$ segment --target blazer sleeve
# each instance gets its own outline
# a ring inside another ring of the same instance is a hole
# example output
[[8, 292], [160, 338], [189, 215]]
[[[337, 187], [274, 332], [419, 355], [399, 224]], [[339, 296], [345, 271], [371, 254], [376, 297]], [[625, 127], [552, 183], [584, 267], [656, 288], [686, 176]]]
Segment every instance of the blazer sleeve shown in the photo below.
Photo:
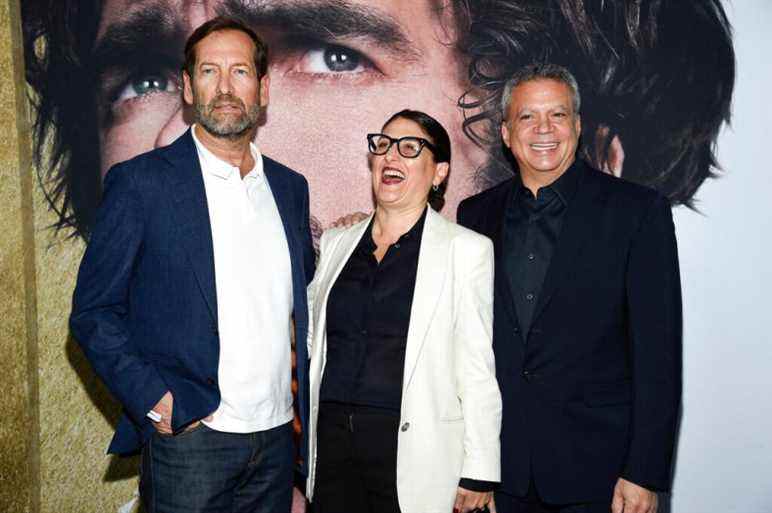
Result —
[[307, 299], [309, 315], [309, 323], [307, 339], [307, 344], [308, 356], [310, 360], [315, 326], [315, 312], [317, 308], [316, 301], [319, 287], [319, 283], [322, 279], [323, 272], [326, 267], [324, 264], [325, 259], [329, 259], [328, 244], [330, 233], [329, 231], [324, 231], [320, 239], [320, 246], [319, 259], [313, 279], [307, 288]]
[[140, 357], [132, 346], [130, 330], [127, 324], [129, 292], [135, 261], [142, 245], [143, 231], [143, 208], [141, 199], [132, 182], [132, 177], [126, 165], [112, 167], [105, 180], [103, 201], [99, 207], [89, 243], [81, 263], [74, 293], [70, 324], [71, 332], [80, 345], [94, 369], [114, 396], [121, 402], [129, 416], [138, 424], [147, 420], [145, 416], [165, 393], [168, 388], [154, 366]]
[[456, 317], [454, 331], [458, 385], [465, 427], [464, 442], [464, 461], [461, 472], [461, 478], [496, 482], [500, 480], [500, 437], [502, 406], [501, 397], [495, 374], [494, 355], [492, 347], [494, 261], [492, 244], [489, 239], [475, 235], [474, 239], [467, 239], [460, 254], [456, 254]]
[[628, 326], [631, 343], [633, 374], [633, 415], [630, 447], [622, 477], [646, 488], [657, 490], [669, 490], [672, 459], [681, 394], [682, 340], [682, 312], [679, 268], [675, 233], [670, 206], [664, 197], [658, 196], [651, 204], [632, 243], [628, 259], [626, 290], [628, 306]]

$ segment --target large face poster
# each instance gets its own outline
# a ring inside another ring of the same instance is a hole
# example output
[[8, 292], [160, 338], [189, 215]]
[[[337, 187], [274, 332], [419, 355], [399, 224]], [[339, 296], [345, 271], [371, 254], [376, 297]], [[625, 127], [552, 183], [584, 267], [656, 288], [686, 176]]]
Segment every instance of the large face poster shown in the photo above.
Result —
[[[405, 108], [422, 110], [439, 120], [450, 133], [453, 158], [442, 214], [454, 220], [459, 201], [511, 176], [515, 167], [499, 140], [501, 90], [507, 78], [524, 64], [545, 60], [567, 66], [577, 77], [582, 98], [580, 154], [598, 170], [659, 189], [676, 205], [690, 205], [701, 185], [718, 171], [714, 153], [718, 133], [729, 118], [735, 74], [733, 43], [722, 0], [306, 0], [21, 0], [27, 80], [33, 93], [34, 149], [40, 186], [56, 223], [42, 237], [75, 236], [61, 244], [87, 239], [101, 195], [103, 177], [113, 164], [174, 141], [192, 122], [192, 111], [182, 102], [180, 70], [185, 39], [199, 24], [219, 14], [241, 18], [265, 38], [270, 50], [270, 100], [255, 139], [260, 151], [306, 175], [310, 187], [312, 224], [315, 238], [340, 216], [373, 209], [365, 134], [378, 131], [391, 114]], [[74, 273], [79, 258], [55, 264]], [[110, 433], [106, 431], [95, 438], [101, 453]], [[81, 388], [96, 388], [96, 378], [81, 378]], [[62, 479], [67, 470], [50, 471], [54, 479]], [[61, 452], [71, 451], [69, 441], [60, 441]], [[70, 289], [57, 305], [68, 305]], [[66, 338], [66, 321], [57, 327]], [[63, 484], [63, 493], [77, 493]]]
[[439, 119], [452, 136], [453, 158], [443, 213], [452, 220], [460, 200], [511, 175], [513, 166], [503, 153], [498, 134], [500, 94], [504, 81], [516, 68], [535, 60], [547, 60], [565, 65], [576, 74], [582, 95], [582, 155], [599, 169], [661, 190], [676, 204], [689, 202], [702, 182], [713, 173], [712, 146], [729, 109], [734, 76], [734, 56], [727, 22], [720, 1], [655, 1], [398, 0], [302, 0], [280, 1], [215, 0], [103, 0], [28, 1], [23, 2], [28, 80], [38, 95], [36, 114], [37, 147], [42, 185], [59, 217], [59, 226], [87, 237], [100, 197], [102, 177], [113, 164], [174, 141], [189, 125], [193, 115], [181, 100], [180, 70], [185, 39], [197, 25], [217, 14], [236, 16], [248, 22], [267, 40], [270, 50], [271, 98], [257, 135], [258, 146], [266, 154], [303, 173], [309, 181], [315, 235], [344, 214], [372, 209], [365, 133], [377, 131], [391, 114], [404, 108], [420, 109]]

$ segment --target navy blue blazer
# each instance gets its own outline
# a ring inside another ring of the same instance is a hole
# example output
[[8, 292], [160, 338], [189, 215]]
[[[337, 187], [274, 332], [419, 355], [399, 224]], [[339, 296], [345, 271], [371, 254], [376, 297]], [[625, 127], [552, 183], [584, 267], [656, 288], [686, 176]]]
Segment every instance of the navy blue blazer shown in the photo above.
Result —
[[[98, 375], [125, 409], [108, 452], [127, 453], [136, 452], [154, 429], [146, 415], [168, 389], [174, 397], [172, 427], [175, 432], [213, 412], [220, 404], [218, 381], [219, 340], [212, 237], [202, 172], [192, 135], [189, 130], [173, 143], [112, 167], [104, 182], [104, 195], [78, 275], [70, 321], [71, 331]], [[307, 332], [308, 315], [306, 288], [314, 273], [314, 255], [310, 231], [308, 187], [305, 177], [264, 156], [264, 169], [284, 227], [291, 260], [296, 345], [299, 412], [304, 427], [308, 420]]]
[[[681, 302], [678, 258], [671, 211], [666, 199], [654, 191], [604, 174], [580, 163], [580, 183], [569, 207], [528, 333], [521, 332], [507, 278], [500, 272], [495, 273], [493, 342], [497, 375], [503, 399], [501, 490], [512, 495], [525, 496], [532, 476], [542, 500], [551, 503], [609, 502], [618, 477], [655, 490], [668, 490], [681, 390]], [[493, 239], [497, 271], [503, 269], [502, 234], [505, 207], [515, 186], [513, 179], [463, 201], [458, 210], [459, 223]]]

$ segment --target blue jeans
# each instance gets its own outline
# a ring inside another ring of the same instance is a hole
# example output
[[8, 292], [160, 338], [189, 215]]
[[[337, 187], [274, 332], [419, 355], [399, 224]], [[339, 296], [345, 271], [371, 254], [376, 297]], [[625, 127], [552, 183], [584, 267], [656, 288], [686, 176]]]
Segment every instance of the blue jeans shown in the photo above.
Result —
[[143, 445], [140, 476], [140, 493], [144, 510], [149, 513], [289, 513], [291, 506], [293, 481], [294, 451], [291, 422], [269, 430], [246, 434], [226, 433], [215, 431], [202, 424], [175, 436], [155, 434]]

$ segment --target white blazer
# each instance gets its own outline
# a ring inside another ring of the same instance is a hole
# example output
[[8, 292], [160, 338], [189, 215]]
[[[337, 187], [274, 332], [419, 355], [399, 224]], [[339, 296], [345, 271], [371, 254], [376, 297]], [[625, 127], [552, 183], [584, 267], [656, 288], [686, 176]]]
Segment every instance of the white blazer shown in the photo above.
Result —
[[[397, 490], [401, 513], [451, 513], [460, 477], [489, 481], [500, 481], [500, 454], [501, 398], [496, 379], [492, 347], [493, 249], [490, 239], [448, 221], [429, 207], [422, 235], [405, 355], [397, 456]], [[307, 482], [307, 497], [312, 500], [316, 473], [317, 442], [316, 435], [320, 387], [326, 360], [326, 308], [330, 290], [369, 224], [371, 217], [346, 229], [330, 229], [321, 238], [321, 255], [315, 276], [308, 289], [310, 324], [308, 340], [310, 361], [309, 475]]]

